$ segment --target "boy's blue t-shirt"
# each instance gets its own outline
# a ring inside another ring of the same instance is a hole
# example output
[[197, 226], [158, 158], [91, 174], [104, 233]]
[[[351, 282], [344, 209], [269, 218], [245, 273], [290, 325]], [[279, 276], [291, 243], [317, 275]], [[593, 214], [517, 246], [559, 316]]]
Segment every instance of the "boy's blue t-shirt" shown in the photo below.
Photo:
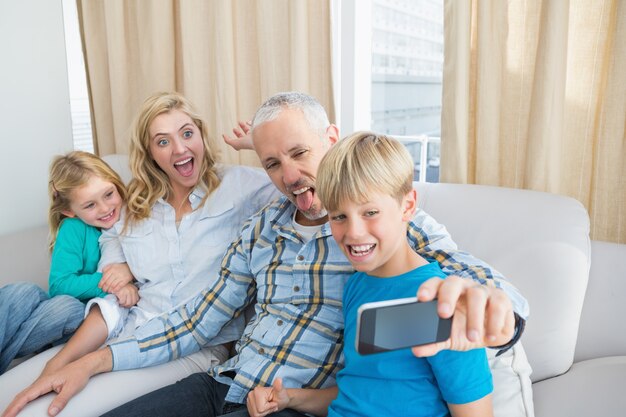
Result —
[[331, 403], [328, 416], [450, 416], [446, 403], [461, 404], [477, 400], [492, 392], [493, 388], [491, 374], [484, 349], [477, 349], [466, 352], [443, 351], [430, 358], [416, 358], [409, 348], [400, 350], [369, 355], [361, 355], [356, 352], [356, 333], [357, 309], [364, 303], [416, 296], [420, 284], [431, 277], [445, 277], [437, 263], [430, 263], [402, 275], [388, 278], [377, 278], [358, 272], [351, 276], [344, 290], [343, 301], [345, 325], [344, 342], [345, 368], [338, 373], [337, 380], [339, 391], [338, 397]]

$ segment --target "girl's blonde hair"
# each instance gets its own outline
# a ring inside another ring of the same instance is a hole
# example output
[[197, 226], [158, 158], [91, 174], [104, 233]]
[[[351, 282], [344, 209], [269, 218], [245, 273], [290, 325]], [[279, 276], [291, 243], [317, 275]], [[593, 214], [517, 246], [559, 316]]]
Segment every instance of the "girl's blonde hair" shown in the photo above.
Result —
[[153, 120], [158, 116], [173, 110], [178, 110], [188, 115], [201, 132], [204, 149], [204, 155], [200, 167], [199, 183], [205, 188], [206, 194], [200, 205], [202, 206], [212, 191], [216, 189], [220, 182], [215, 166], [217, 159], [217, 151], [213, 149], [208, 137], [207, 124], [196, 112], [190, 102], [180, 94], [175, 92], [161, 92], [152, 95], [145, 100], [132, 126], [130, 142], [130, 167], [133, 177], [128, 187], [127, 214], [124, 227], [149, 217], [151, 213], [151, 208], [159, 198], [167, 199], [173, 191], [168, 177], [155, 162], [149, 153], [150, 139], [149, 127]]
[[52, 160], [49, 177], [48, 190], [50, 203], [48, 215], [49, 233], [49, 249], [52, 253], [62, 220], [67, 217], [63, 212], [70, 210], [71, 198], [72, 191], [86, 184], [94, 175], [115, 185], [123, 201], [126, 197], [126, 189], [120, 177], [105, 161], [93, 154], [80, 151], [74, 151], [65, 155], [57, 156]]
[[401, 202], [403, 197], [413, 188], [413, 161], [407, 149], [398, 141], [392, 138], [370, 132], [357, 132], [334, 144], [322, 159], [319, 166], [316, 181], [316, 190], [321, 201], [325, 208], [330, 211], [337, 210], [342, 202], [349, 201], [360, 203], [367, 201], [373, 191], [388, 195]]

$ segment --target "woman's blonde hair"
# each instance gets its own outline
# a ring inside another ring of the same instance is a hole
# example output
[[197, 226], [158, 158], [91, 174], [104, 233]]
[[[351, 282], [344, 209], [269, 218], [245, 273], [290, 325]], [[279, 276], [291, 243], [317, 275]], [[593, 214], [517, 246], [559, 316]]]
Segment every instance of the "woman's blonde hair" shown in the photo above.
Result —
[[126, 197], [126, 189], [120, 177], [105, 161], [93, 154], [80, 151], [74, 151], [65, 155], [57, 156], [51, 162], [48, 189], [50, 204], [48, 213], [49, 235], [49, 249], [52, 253], [62, 220], [67, 217], [63, 212], [70, 210], [71, 198], [72, 191], [86, 184], [94, 175], [115, 185], [123, 201]]
[[204, 154], [200, 167], [199, 184], [205, 188], [206, 194], [200, 206], [202, 206], [211, 192], [217, 188], [220, 182], [215, 167], [217, 160], [217, 151], [213, 149], [208, 137], [207, 124], [196, 112], [190, 102], [180, 94], [175, 92], [159, 92], [147, 98], [142, 105], [131, 129], [130, 148], [130, 167], [133, 177], [128, 187], [127, 215], [125, 222], [125, 227], [150, 216], [152, 207], [159, 198], [167, 199], [173, 191], [168, 176], [156, 163], [150, 154], [150, 136], [149, 129], [152, 122], [157, 116], [174, 110], [178, 110], [188, 115], [201, 132], [204, 149]]
[[372, 192], [377, 192], [388, 195], [401, 202], [403, 197], [413, 188], [413, 161], [407, 149], [398, 141], [392, 138], [370, 132], [357, 132], [334, 144], [321, 160], [316, 180], [316, 190], [321, 201], [325, 208], [330, 211], [337, 210], [342, 202], [347, 201], [362, 203], [368, 200]]

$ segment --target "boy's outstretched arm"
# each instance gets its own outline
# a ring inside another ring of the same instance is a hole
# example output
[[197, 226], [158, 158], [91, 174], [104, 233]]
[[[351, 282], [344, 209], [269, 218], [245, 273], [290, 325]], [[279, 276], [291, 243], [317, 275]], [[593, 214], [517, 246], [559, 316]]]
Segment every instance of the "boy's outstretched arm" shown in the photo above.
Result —
[[493, 417], [492, 395], [490, 394], [480, 399], [466, 404], [452, 404], [448, 403], [448, 407], [452, 416], [453, 417]]

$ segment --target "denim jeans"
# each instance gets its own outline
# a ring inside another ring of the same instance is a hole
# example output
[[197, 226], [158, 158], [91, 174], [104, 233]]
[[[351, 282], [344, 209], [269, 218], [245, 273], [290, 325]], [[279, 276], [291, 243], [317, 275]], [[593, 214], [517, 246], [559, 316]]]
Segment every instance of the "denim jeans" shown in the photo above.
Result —
[[[244, 417], [249, 416], [245, 405], [224, 402], [229, 386], [218, 382], [206, 373], [202, 372], [191, 375], [171, 385], [161, 388], [127, 403], [105, 414], [100, 417], [159, 417], [182, 416], [191, 417], [195, 416], [210, 417], [224, 416], [237, 417]], [[271, 416], [298, 417], [305, 415], [291, 410], [284, 410], [278, 413], [271, 414]]]
[[83, 320], [84, 312], [84, 304], [72, 296], [58, 296], [50, 298], [47, 293], [37, 286], [30, 283], [8, 284], [0, 289], [0, 375], [6, 370], [13, 359], [40, 351], [45, 348], [55, 344], [65, 342], [74, 332]]

